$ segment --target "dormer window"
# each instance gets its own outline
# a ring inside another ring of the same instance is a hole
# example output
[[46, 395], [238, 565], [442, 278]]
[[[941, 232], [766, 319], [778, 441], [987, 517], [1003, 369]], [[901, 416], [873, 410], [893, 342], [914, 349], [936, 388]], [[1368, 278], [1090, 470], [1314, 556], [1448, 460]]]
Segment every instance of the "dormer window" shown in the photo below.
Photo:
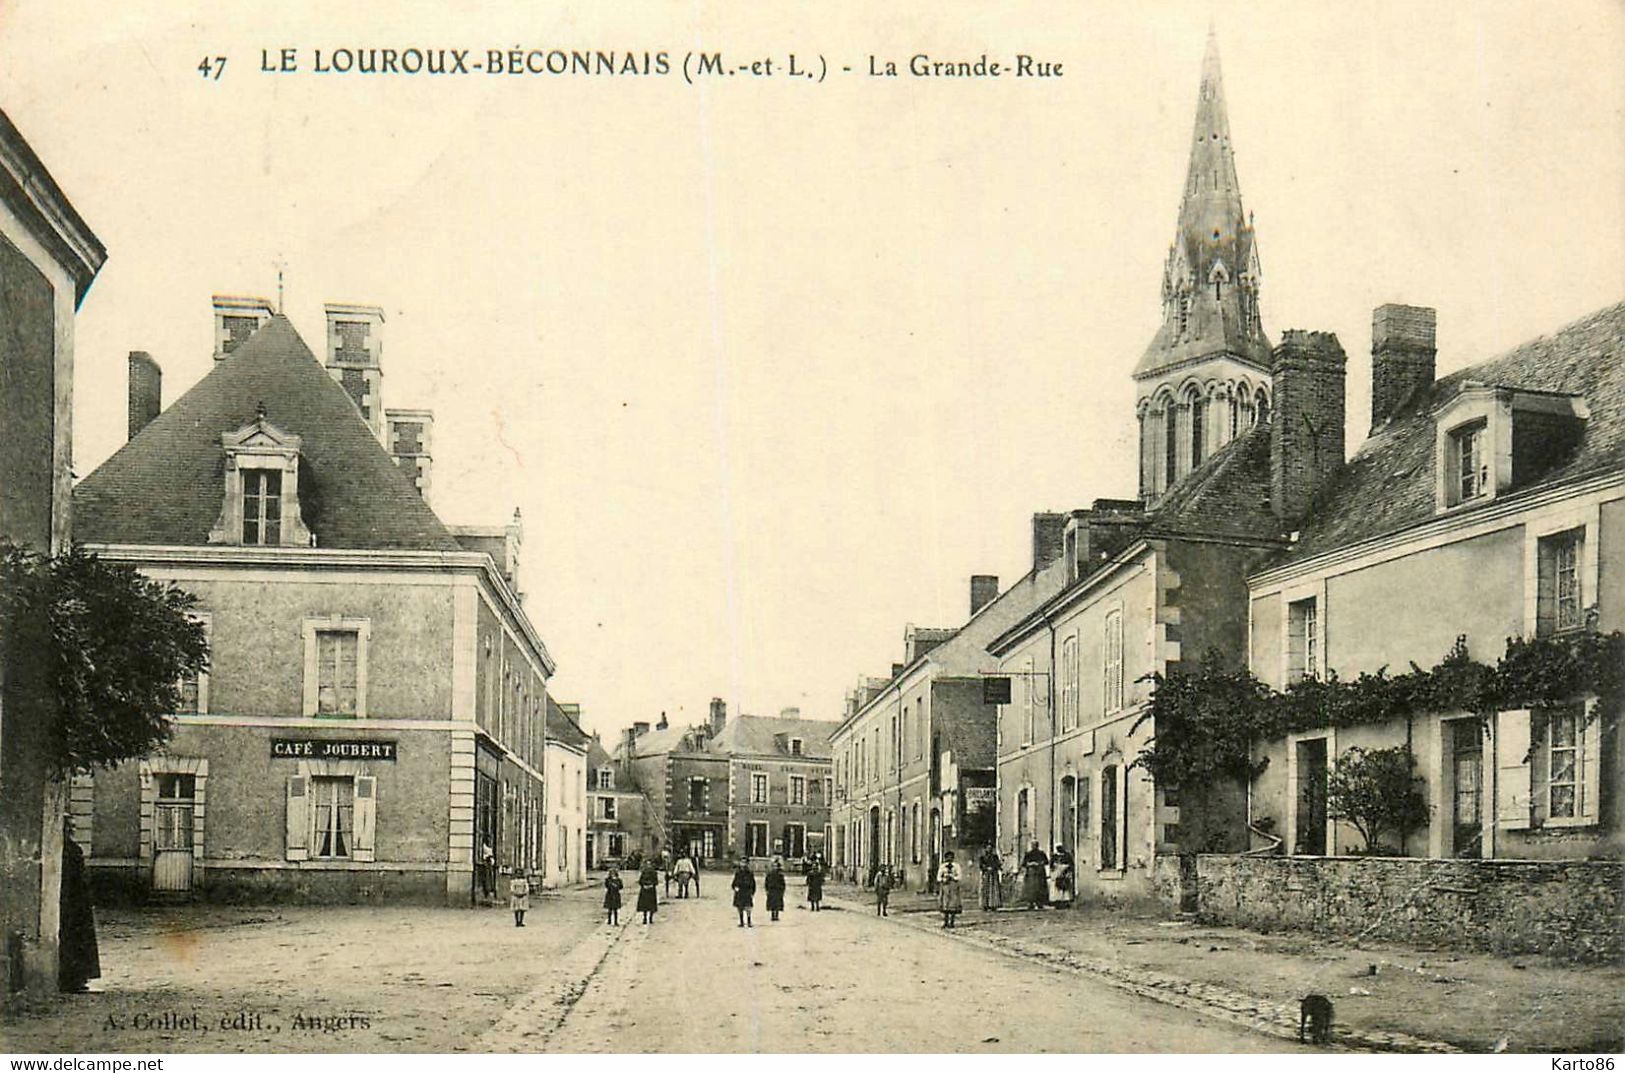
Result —
[[1477, 421], [1451, 432], [1450, 459], [1453, 503], [1460, 503], [1476, 498], [1489, 490], [1489, 469], [1485, 454], [1486, 425], [1484, 421]]
[[789, 739], [789, 751], [791, 756], [799, 756], [803, 755], [803, 739], [794, 737]]
[[1589, 413], [1584, 400], [1577, 396], [1473, 383], [1466, 383], [1457, 394], [1434, 413], [1437, 430], [1436, 466], [1438, 475], [1437, 498], [1440, 510], [1487, 501], [1540, 480], [1570, 458], [1581, 439]]
[[243, 532], [242, 543], [246, 545], [276, 545], [280, 543], [281, 529], [281, 472], [277, 470], [248, 470], [243, 473]]
[[251, 546], [309, 546], [314, 542], [302, 519], [298, 495], [298, 485], [301, 438], [277, 428], [267, 420], [262, 406], [254, 422], [220, 437], [225, 458], [224, 501], [220, 515], [209, 535], [209, 543]]

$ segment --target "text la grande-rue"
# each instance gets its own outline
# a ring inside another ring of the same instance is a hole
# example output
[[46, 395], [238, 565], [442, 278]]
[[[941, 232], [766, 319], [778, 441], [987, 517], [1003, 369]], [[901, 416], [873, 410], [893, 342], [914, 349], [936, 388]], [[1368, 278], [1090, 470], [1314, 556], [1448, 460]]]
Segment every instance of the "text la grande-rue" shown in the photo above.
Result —
[[997, 78], [1009, 75], [1016, 77], [1063, 77], [1063, 65], [1060, 61], [1042, 60], [1026, 54], [1017, 54], [1015, 64], [990, 59], [985, 53], [973, 60], [944, 60], [922, 53], [911, 56], [901, 71], [896, 61], [882, 59], [872, 54], [868, 57], [868, 75], [874, 77], [899, 77], [904, 71], [912, 77]]

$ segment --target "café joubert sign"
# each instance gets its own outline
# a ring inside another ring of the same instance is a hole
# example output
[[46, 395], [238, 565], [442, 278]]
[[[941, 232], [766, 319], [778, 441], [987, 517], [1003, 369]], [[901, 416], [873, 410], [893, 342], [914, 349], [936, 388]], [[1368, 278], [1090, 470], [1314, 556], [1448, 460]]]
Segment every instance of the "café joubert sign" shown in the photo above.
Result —
[[271, 755], [273, 759], [364, 760], [394, 761], [396, 757], [396, 741], [341, 739], [273, 738], [271, 742]]

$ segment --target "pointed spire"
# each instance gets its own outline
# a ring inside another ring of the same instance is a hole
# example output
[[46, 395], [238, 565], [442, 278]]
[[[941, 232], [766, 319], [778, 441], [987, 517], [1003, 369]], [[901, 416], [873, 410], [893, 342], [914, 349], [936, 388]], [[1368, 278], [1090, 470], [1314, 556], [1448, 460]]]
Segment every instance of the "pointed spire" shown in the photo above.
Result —
[[1179, 209], [1178, 221], [1163, 280], [1163, 325], [1134, 372], [1137, 378], [1152, 376], [1160, 370], [1199, 357], [1223, 353], [1268, 370], [1268, 348], [1257, 314], [1257, 280], [1253, 231], [1242, 202], [1232, 143], [1216, 31], [1210, 23], [1202, 65], [1186, 180]]

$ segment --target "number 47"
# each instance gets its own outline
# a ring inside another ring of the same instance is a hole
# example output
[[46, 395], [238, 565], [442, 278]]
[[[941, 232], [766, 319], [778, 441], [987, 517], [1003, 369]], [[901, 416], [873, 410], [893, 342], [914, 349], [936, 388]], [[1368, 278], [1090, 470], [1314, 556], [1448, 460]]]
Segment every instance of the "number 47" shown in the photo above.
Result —
[[198, 70], [205, 79], [219, 80], [224, 72], [228, 57], [219, 56], [217, 57], [205, 57], [199, 65]]

